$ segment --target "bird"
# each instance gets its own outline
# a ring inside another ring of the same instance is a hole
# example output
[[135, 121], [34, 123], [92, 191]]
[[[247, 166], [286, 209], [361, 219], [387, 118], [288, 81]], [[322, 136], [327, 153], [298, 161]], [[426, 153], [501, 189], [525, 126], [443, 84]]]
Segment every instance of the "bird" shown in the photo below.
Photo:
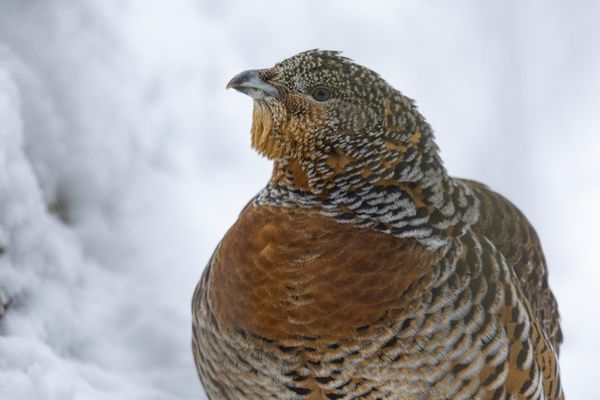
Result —
[[192, 297], [192, 349], [198, 375], [209, 399], [419, 399], [564, 399], [558, 360], [562, 337], [557, 302], [548, 284], [548, 271], [539, 238], [524, 214], [507, 199], [479, 182], [451, 177], [444, 166], [431, 127], [412, 100], [386, 82], [378, 73], [354, 62], [337, 51], [315, 49], [301, 52], [268, 68], [243, 71], [226, 85], [253, 98], [251, 147], [274, 163], [269, 181], [245, 207], [219, 243], [203, 272]]

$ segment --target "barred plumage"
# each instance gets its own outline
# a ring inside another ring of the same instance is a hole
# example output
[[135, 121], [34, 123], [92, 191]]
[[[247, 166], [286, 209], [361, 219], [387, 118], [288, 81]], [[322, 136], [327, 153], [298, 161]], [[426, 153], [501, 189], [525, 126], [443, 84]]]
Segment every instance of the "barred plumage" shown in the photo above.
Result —
[[439, 157], [431, 128], [409, 100], [372, 72], [333, 52], [312, 50], [290, 58], [272, 68], [240, 74], [229, 85], [255, 98], [252, 134], [253, 147], [276, 162], [270, 183], [249, 203], [214, 252], [193, 297], [193, 349], [199, 375], [210, 399], [563, 399], [557, 360], [561, 337], [556, 303], [547, 285], [547, 272], [538, 237], [523, 215], [510, 202], [480, 184], [448, 177]]

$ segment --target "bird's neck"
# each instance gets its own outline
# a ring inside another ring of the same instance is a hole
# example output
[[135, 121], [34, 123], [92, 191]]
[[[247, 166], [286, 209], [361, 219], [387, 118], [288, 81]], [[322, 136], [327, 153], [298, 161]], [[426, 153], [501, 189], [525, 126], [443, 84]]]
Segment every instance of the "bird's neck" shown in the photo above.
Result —
[[419, 151], [409, 151], [406, 146], [387, 140], [382, 141], [379, 148], [365, 149], [359, 157], [338, 152], [313, 160], [279, 160], [275, 162], [271, 181], [255, 200], [256, 204], [268, 204], [273, 206], [312, 209], [339, 221], [360, 227], [371, 228], [400, 237], [414, 237], [426, 246], [435, 249], [447, 243], [452, 237], [462, 235], [478, 218], [478, 207], [477, 200], [467, 187], [449, 177], [441, 161], [431, 135], [425, 137], [419, 136]]

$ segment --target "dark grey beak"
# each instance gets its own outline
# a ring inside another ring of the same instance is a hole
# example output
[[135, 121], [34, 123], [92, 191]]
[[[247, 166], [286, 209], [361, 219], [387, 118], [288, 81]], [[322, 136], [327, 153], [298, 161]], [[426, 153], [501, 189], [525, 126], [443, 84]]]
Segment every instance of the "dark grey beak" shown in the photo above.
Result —
[[259, 75], [259, 70], [249, 70], [240, 73], [232, 78], [226, 86], [227, 89], [232, 88], [250, 96], [255, 99], [263, 99], [267, 97], [272, 97], [280, 100], [280, 96], [278, 90], [273, 86], [261, 79]]

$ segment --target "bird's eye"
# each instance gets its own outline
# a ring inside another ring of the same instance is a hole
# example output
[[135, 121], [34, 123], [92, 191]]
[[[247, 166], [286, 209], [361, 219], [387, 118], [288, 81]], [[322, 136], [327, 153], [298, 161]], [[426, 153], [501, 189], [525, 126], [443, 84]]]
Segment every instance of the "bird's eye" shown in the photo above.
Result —
[[328, 100], [331, 98], [332, 94], [331, 90], [327, 88], [322, 86], [317, 86], [319, 87], [316, 87], [312, 90], [311, 95], [314, 99], [321, 102], [324, 101]]

